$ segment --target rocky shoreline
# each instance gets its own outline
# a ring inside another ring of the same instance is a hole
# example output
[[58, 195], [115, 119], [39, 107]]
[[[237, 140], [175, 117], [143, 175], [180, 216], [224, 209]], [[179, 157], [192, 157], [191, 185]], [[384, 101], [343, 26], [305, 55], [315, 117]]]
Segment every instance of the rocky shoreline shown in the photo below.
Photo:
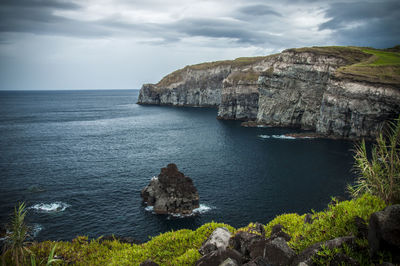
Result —
[[342, 139], [374, 138], [381, 129], [386, 121], [396, 118], [400, 113], [400, 84], [396, 81], [387, 81], [345, 73], [346, 67], [372, 57], [361, 49], [349, 47], [314, 47], [310, 48], [289, 49], [275, 55], [253, 58], [239, 58], [235, 60], [221, 61], [189, 66], [168, 75], [156, 84], [144, 84], [140, 91], [137, 104], [147, 104], [181, 106], [218, 107], [217, 119], [249, 121], [262, 125], [281, 127], [295, 127], [313, 131], [319, 136]]

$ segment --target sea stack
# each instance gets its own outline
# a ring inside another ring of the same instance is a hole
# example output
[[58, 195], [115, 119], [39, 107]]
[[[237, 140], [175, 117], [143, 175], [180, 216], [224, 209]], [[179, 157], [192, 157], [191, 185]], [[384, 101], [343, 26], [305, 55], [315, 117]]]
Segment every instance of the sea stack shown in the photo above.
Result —
[[141, 197], [143, 198], [143, 202], [150, 206], [154, 206], [154, 212], [158, 214], [179, 214], [188, 215], [192, 213], [194, 209], [199, 207], [199, 197], [197, 189], [195, 187], [191, 178], [186, 176], [181, 172], [180, 172], [175, 164], [171, 163], [166, 168], [162, 168], [158, 177], [153, 177], [150, 182], [141, 192]]

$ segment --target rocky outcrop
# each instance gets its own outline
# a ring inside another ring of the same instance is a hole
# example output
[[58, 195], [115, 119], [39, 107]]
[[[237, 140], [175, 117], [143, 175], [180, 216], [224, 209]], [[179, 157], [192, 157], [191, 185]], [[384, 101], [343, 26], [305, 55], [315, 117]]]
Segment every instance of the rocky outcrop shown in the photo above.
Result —
[[[254, 125], [267, 125], [285, 127], [297, 127], [315, 131], [317, 137], [355, 138], [372, 138], [376, 136], [386, 121], [396, 118], [400, 113], [400, 78], [389, 74], [381, 75], [379, 71], [386, 71], [388, 67], [376, 70], [369, 68], [373, 75], [352, 73], [347, 66], [369, 59], [371, 55], [357, 48], [343, 47], [313, 47], [311, 48], [289, 49], [279, 54], [255, 58], [240, 58], [230, 61], [222, 61], [189, 66], [174, 72], [164, 78], [157, 84], [144, 84], [140, 92], [138, 103], [183, 106], [211, 106], [218, 107], [218, 118], [254, 121]], [[359, 71], [359, 66], [352, 68]]]
[[225, 249], [228, 247], [230, 238], [231, 238], [231, 234], [227, 228], [216, 228], [213, 232], [208, 238], [202, 245], [203, 246], [199, 249], [199, 253], [203, 255], [219, 249]]
[[168, 164], [167, 168], [162, 168], [160, 174], [156, 177], [152, 178], [149, 185], [144, 188], [141, 192], [141, 197], [143, 198], [143, 202], [150, 206], [154, 206], [154, 212], [158, 214], [185, 214], [183, 215], [191, 214], [194, 209], [199, 207], [199, 195], [191, 179], [180, 172], [175, 164]]
[[400, 263], [400, 205], [398, 204], [396, 205], [388, 206], [385, 210], [378, 212], [373, 213], [370, 218], [368, 232], [368, 240], [370, 248], [371, 256], [376, 257], [379, 252], [390, 252], [392, 255], [392, 259], [394, 263]]

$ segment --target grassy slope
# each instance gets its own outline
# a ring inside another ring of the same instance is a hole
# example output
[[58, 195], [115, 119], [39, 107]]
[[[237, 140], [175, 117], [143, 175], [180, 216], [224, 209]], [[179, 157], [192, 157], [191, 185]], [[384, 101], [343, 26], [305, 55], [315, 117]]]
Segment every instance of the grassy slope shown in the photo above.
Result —
[[[310, 47], [289, 49], [284, 51], [302, 53], [306, 52], [326, 56], [330, 56], [343, 59], [346, 65], [338, 69], [335, 74], [340, 78], [346, 78], [358, 81], [363, 81], [394, 85], [396, 86], [400, 85], [400, 49], [398, 46], [384, 50], [380, 50], [371, 48], [334, 46], [328, 46], [324, 47]], [[243, 57], [233, 60], [229, 60], [210, 62], [193, 65], [177, 70], [166, 76], [156, 85], [159, 87], [166, 87], [182, 80], [182, 75], [189, 70], [205, 70], [217, 67], [231, 66], [232, 67], [242, 67], [250, 65], [275, 56], [274, 54], [269, 56], [253, 57]], [[246, 73], [244, 74], [235, 76], [235, 81], [240, 78], [244, 78], [247, 81], [254, 81], [256, 76], [252, 73]]]
[[366, 54], [370, 55], [368, 59], [351, 65], [342, 67], [337, 70], [336, 75], [337, 77], [346, 78], [352, 79], [358, 81], [362, 81], [373, 82], [398, 86], [400, 85], [400, 52], [395, 50], [393, 51], [386, 51], [374, 49], [366, 48], [357, 48], [361, 51]]
[[[78, 237], [71, 242], [57, 242], [47, 241], [33, 244], [30, 248], [36, 256], [36, 263], [45, 262], [52, 247], [57, 243], [56, 254], [65, 260], [60, 264], [72, 263], [79, 265], [138, 265], [143, 261], [150, 259], [162, 265], [193, 265], [201, 256], [197, 250], [216, 227], [227, 227], [233, 234], [239, 230], [251, 231], [254, 226], [251, 222], [247, 227], [237, 229], [225, 224], [212, 222], [204, 225], [194, 231], [185, 229], [177, 231], [168, 232], [155, 237], [143, 244], [139, 245], [124, 244], [117, 241], [102, 241], [96, 240], [88, 241], [87, 237]], [[300, 252], [307, 247], [315, 243], [328, 240], [336, 237], [356, 234], [356, 228], [353, 222], [355, 216], [359, 216], [368, 221], [369, 217], [373, 212], [381, 210], [385, 207], [384, 202], [373, 196], [365, 195], [357, 199], [332, 204], [323, 212], [313, 212], [314, 223], [310, 224], [304, 222], [305, 215], [291, 214], [284, 214], [277, 217], [265, 225], [266, 235], [270, 235], [272, 227], [276, 224], [281, 224], [286, 228], [286, 232], [292, 237], [289, 244], [296, 252]], [[363, 254], [358, 253], [354, 256], [362, 261]], [[359, 240], [361, 246], [367, 243], [365, 239]]]

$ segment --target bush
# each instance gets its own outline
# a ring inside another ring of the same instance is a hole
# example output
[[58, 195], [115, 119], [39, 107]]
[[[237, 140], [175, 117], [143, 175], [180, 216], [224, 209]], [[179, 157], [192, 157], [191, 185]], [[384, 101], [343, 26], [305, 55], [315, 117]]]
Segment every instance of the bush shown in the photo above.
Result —
[[5, 260], [8, 255], [11, 260], [15, 265], [24, 265], [26, 261], [27, 257], [26, 256], [30, 251], [26, 246], [26, 240], [28, 236], [28, 228], [25, 222], [25, 217], [27, 213], [25, 203], [19, 203], [18, 208], [16, 206], [14, 209], [14, 214], [11, 219], [10, 225], [8, 227], [9, 230], [6, 235], [6, 239], [4, 247], [4, 251], [2, 257], [2, 261], [5, 265]]
[[371, 160], [369, 160], [366, 145], [364, 139], [355, 149], [355, 170], [359, 175], [354, 186], [349, 185], [348, 188], [353, 197], [357, 197], [367, 192], [377, 196], [384, 200], [388, 204], [400, 203], [400, 116], [395, 122], [390, 123], [390, 128], [386, 137], [381, 132], [376, 140], [376, 144], [372, 148]]

